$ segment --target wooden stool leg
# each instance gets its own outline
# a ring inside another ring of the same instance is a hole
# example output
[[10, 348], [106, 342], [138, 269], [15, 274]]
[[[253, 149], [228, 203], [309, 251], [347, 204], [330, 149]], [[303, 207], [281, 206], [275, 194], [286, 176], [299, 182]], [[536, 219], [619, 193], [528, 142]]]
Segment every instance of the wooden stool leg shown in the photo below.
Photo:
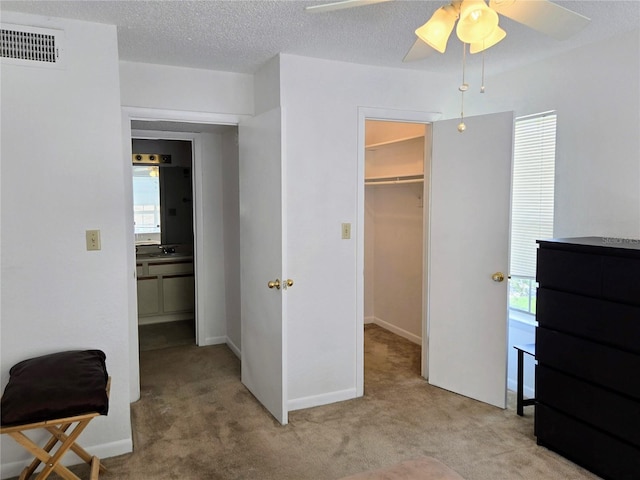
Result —
[[[92, 419], [100, 415], [97, 413], [89, 413], [81, 415], [54, 420], [44, 421], [22, 425], [0, 427], [0, 433], [9, 435], [20, 445], [35, 458], [20, 474], [20, 480], [30, 480], [35, 471], [42, 462], [44, 468], [35, 476], [36, 480], [46, 480], [54, 472], [65, 480], [81, 480], [72, 472], [60, 463], [64, 455], [70, 450], [74, 452], [90, 466], [92, 480], [96, 480], [101, 472], [106, 472], [106, 467], [101, 463], [99, 458], [91, 455], [75, 442]], [[23, 433], [35, 429], [46, 429], [52, 436], [42, 448]]]
[[101, 463], [99, 458], [95, 456], [92, 457], [90, 475], [90, 480], [98, 480], [100, 471], [101, 471], [101, 468], [104, 468]]
[[[81, 480], [65, 467], [57, 464], [59, 462], [61, 455], [59, 457], [58, 455], [63, 447], [61, 446], [56, 455], [52, 456], [46, 451], [38, 446], [25, 435], [21, 432], [18, 431], [14, 432], [10, 432], [9, 435], [29, 452], [38, 458], [41, 462], [45, 464], [45, 469], [35, 478], [38, 480], [45, 480], [56, 466], [55, 471], [66, 480]], [[24, 469], [20, 477], [22, 479], [29, 479], [26, 475], [28, 468]], [[69, 447], [63, 449], [66, 451]], [[58, 456], [57, 460], [54, 458]]]
[[[24, 474], [26, 479], [30, 478], [41, 463], [41, 460], [36, 457], [28, 467], [23, 470], [22, 474]], [[44, 452], [50, 453], [52, 449], [58, 442], [57, 436], [52, 436], [47, 443], [43, 448]], [[60, 426], [60, 431], [64, 433], [69, 427], [72, 423], [65, 423]]]
[[80, 480], [79, 478], [64, 466], [59, 463], [62, 457], [71, 447], [75, 442], [78, 437], [86, 427], [91, 419], [80, 420], [71, 433], [66, 438], [51, 459], [50, 462], [46, 462], [46, 465], [42, 472], [35, 478], [38, 480], [46, 480], [53, 470], [66, 480]]
[[[88, 464], [92, 464], [93, 460], [98, 457], [93, 456], [86, 451], [83, 447], [76, 443], [73, 443], [70, 448], [76, 454], [83, 460]], [[46, 428], [58, 441], [63, 442], [69, 437], [65, 433], [68, 427], [68, 424], [63, 424], [60, 428], [55, 426], [47, 427]], [[100, 472], [104, 473], [108, 470], [99, 461]]]

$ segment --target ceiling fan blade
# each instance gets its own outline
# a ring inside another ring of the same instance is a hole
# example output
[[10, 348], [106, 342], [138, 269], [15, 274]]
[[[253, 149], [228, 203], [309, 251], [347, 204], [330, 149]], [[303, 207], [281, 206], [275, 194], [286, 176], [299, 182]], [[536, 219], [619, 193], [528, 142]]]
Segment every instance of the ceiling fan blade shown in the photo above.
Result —
[[589, 24], [590, 19], [582, 15], [546, 0], [490, 0], [489, 6], [500, 14], [559, 40], [565, 40], [584, 28]]
[[386, 2], [394, 0], [344, 0], [336, 2], [318, 5], [314, 5], [305, 7], [305, 10], [310, 13], [318, 13], [350, 8]]
[[410, 62], [424, 59], [432, 55], [436, 50], [431, 47], [420, 39], [418, 38], [414, 43], [403, 59], [403, 62]]

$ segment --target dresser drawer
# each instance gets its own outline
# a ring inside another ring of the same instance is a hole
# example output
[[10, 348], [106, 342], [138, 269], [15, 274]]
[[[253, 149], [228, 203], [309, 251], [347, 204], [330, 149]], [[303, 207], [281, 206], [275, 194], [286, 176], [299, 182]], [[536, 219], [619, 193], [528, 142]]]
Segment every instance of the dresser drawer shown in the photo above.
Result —
[[640, 354], [640, 306], [629, 305], [542, 288], [537, 291], [536, 319], [540, 326], [566, 333], [572, 334]]
[[616, 349], [538, 326], [536, 330], [536, 358], [540, 365], [545, 365], [625, 395], [640, 399], [640, 355]]
[[551, 249], [540, 247], [537, 253], [537, 266], [536, 279], [542, 288], [543, 287], [592, 296], [597, 296], [601, 295], [602, 273], [602, 256]]
[[544, 405], [537, 404], [535, 412], [536, 435], [538, 444], [552, 449], [601, 476], [608, 479], [623, 480], [637, 480], [640, 469], [640, 449], [600, 431]]
[[631, 399], [600, 388], [539, 364], [536, 368], [536, 400], [559, 411], [583, 421], [610, 434], [628, 442], [640, 448], [640, 401]]
[[542, 287], [589, 296], [593, 296], [613, 301], [640, 306], [640, 258], [611, 255], [600, 255], [541, 247], [537, 253], [537, 266], [536, 279]]
[[609, 256], [603, 258], [602, 296], [608, 299], [640, 306], [640, 259]]

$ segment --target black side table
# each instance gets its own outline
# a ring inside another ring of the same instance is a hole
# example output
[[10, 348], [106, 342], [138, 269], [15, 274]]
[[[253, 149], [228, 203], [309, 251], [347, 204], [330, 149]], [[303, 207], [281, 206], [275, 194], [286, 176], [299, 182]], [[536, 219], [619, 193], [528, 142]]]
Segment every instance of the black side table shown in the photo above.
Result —
[[517, 351], [518, 356], [517, 363], [517, 413], [519, 416], [523, 416], [523, 407], [526, 406], [535, 404], [535, 398], [525, 399], [523, 395], [524, 381], [524, 355], [525, 353], [535, 358], [535, 343], [530, 344], [514, 345], [514, 347]]

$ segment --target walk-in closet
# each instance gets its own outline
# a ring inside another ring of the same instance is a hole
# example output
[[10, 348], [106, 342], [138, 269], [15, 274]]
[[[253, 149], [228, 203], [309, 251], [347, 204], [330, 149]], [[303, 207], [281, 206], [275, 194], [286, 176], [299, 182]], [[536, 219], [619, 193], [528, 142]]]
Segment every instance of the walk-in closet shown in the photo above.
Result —
[[428, 210], [428, 193], [425, 188], [425, 170], [428, 174], [428, 161], [430, 149], [431, 126], [426, 124], [367, 120], [365, 127], [365, 274], [364, 309], [365, 323], [374, 323], [417, 344], [422, 344], [424, 316], [424, 281], [425, 223]]

